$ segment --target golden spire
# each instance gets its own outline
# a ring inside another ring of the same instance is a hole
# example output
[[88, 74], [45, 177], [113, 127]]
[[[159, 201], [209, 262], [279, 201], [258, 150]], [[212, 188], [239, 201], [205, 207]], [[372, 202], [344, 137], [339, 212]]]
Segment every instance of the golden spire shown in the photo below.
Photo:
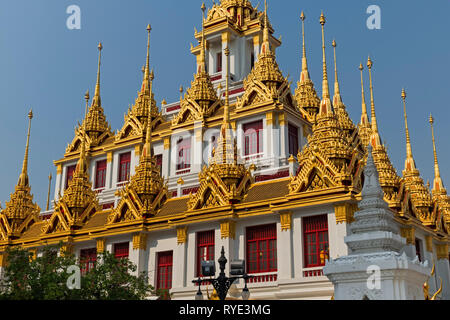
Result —
[[180, 95], [180, 102], [181, 102], [183, 98], [182, 97], [183, 90], [184, 90], [182, 85], [181, 84], [179, 89]]
[[368, 117], [367, 110], [367, 108], [365, 100], [364, 86], [363, 77], [363, 69], [364, 69], [362, 64], [361, 62], [359, 68], [361, 75], [361, 86], [362, 92], [361, 90], [362, 98], [362, 108], [361, 121], [360, 123], [365, 126], [370, 124]]
[[372, 60], [368, 57], [367, 65], [369, 72], [370, 89], [371, 105], [371, 130], [372, 128], [371, 142], [373, 147], [382, 145], [381, 144], [381, 140], [379, 135], [377, 121], [375, 111], [374, 96], [373, 89], [372, 76], [371, 71], [373, 64]]
[[[83, 134], [82, 138], [81, 147], [80, 158], [77, 164], [76, 169], [77, 172], [86, 172], [87, 168], [85, 152], [86, 136], [86, 120], [83, 124]], [[86, 118], [88, 110], [88, 105], [90, 97], [89, 95], [89, 91], [88, 89], [84, 97], [86, 101], [85, 112], [85, 118]]]
[[406, 93], [404, 89], [402, 89], [401, 98], [402, 96], [404, 111], [405, 128], [406, 138], [406, 151], [405, 170], [408, 171], [415, 170], [416, 168], [414, 158], [413, 160], [412, 150], [409, 131], [407, 119], [406, 106]]
[[432, 188], [433, 193], [442, 193], [440, 192], [446, 193], [440, 174], [440, 173], [437, 156], [434, 131], [433, 123], [434, 125], [434, 120], [431, 114], [430, 115], [429, 120], [431, 128], [433, 147], [434, 161], [434, 165], [435, 177], [433, 183], [433, 190]]
[[28, 128], [27, 138], [24, 157], [23, 162], [21, 174], [20, 174], [18, 182], [18, 186], [22, 186], [24, 187], [29, 185], [29, 180], [27, 170], [28, 164], [29, 144], [30, 139], [31, 121], [33, 117], [33, 113], [31, 109], [28, 114], [29, 121]]
[[[144, 70], [144, 76], [141, 90], [144, 92], [145, 90], [149, 88], [149, 78], [150, 74], [149, 61], [150, 41], [151, 24], [148, 24], [146, 29], [147, 29], [148, 34], [147, 45], [146, 64]], [[150, 101], [151, 99], [151, 94], [150, 96]]]
[[101, 43], [99, 43], [98, 46], [99, 55], [98, 60], [98, 64], [97, 77], [95, 91], [92, 104], [97, 106], [101, 106], [100, 89], [100, 75], [101, 57], [101, 52], [102, 48], [103, 48]]
[[[143, 151], [143, 157], [147, 156], [151, 157], [152, 155], [151, 142], [152, 126], [151, 109], [150, 111], [151, 105], [150, 103], [148, 113], [149, 115], [147, 119], [147, 126], [146, 137], [144, 146]], [[152, 94], [152, 85], [154, 77], [154, 73], [153, 70], [152, 70], [149, 76], [150, 82], [149, 88], [150, 96], [151, 98]]]
[[264, 22], [263, 37], [263, 41], [261, 49], [261, 54], [265, 54], [269, 52], [270, 50], [269, 31], [268, 19], [267, 10], [268, 9], [267, 0], [265, 0]]
[[322, 27], [322, 43], [323, 65], [323, 71], [322, 94], [322, 98], [321, 105], [319, 113], [319, 115], [323, 115], [332, 114], [333, 112], [331, 103], [330, 99], [328, 79], [327, 72], [326, 58], [325, 49], [325, 45], [324, 26], [326, 22], [325, 16], [324, 15], [322, 11], [319, 21]]
[[339, 103], [342, 103], [342, 98], [341, 98], [339, 85], [338, 78], [337, 66], [336, 51], [336, 47], [337, 45], [335, 40], [333, 40], [332, 43], [334, 54], [334, 59], [335, 77], [334, 90], [333, 105], [335, 105]]
[[297, 102], [298, 107], [305, 110], [309, 116], [309, 120], [313, 121], [314, 117], [317, 113], [319, 108], [320, 103], [320, 99], [318, 97], [309, 73], [307, 62], [305, 40], [305, 26], [304, 22], [306, 17], [302, 10], [300, 17], [302, 24], [302, 48], [303, 52], [302, 59], [302, 68], [300, 76], [300, 80], [297, 84], [297, 87], [295, 91], [295, 99]]
[[52, 177], [51, 172], [48, 177], [49, 181], [48, 188], [48, 194], [47, 196], [46, 211], [50, 210], [49, 209], [50, 198], [51, 184]]
[[201, 46], [201, 51], [200, 55], [199, 68], [198, 72], [206, 72], [206, 56], [205, 49], [206, 51], [205, 34], [204, 26], [205, 20], [205, 12], [206, 8], [204, 3], [203, 2], [201, 7], [202, 13], [202, 27]]

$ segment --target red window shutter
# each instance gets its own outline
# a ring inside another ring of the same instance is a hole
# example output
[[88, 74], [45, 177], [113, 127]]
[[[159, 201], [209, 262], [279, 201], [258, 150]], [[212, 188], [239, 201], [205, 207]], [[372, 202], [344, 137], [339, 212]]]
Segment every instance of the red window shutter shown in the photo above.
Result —
[[96, 166], [95, 185], [95, 187], [96, 189], [103, 188], [105, 187], [106, 177], [107, 160], [103, 160], [101, 161], [97, 161]]
[[68, 186], [70, 181], [72, 180], [74, 172], [76, 168], [76, 165], [74, 165], [67, 167], [66, 181], [65, 188], [66, 190]]
[[114, 244], [114, 254], [117, 259], [128, 258], [129, 256], [129, 242], [124, 242], [126, 243], [120, 243]]
[[304, 244], [305, 264], [305, 268], [323, 266], [324, 264], [320, 256], [321, 252], [329, 256], [328, 226], [327, 215], [321, 215], [317, 216], [307, 217], [303, 219]]
[[130, 168], [131, 158], [131, 154], [130, 152], [119, 155], [119, 160], [120, 163], [119, 168], [119, 180], [117, 181], [121, 182], [128, 181], [130, 177]]
[[96, 248], [91, 248], [89, 249], [84, 249], [80, 250], [80, 262], [82, 266], [81, 270], [82, 274], [84, 274], [90, 271], [95, 265], [97, 258], [97, 252]]
[[289, 154], [296, 156], [298, 152], [299, 146], [298, 132], [298, 128], [296, 126], [289, 124], [288, 125], [289, 147]]
[[182, 139], [178, 141], [177, 145], [178, 151], [177, 166], [177, 170], [189, 169], [190, 168], [191, 146], [191, 139], [190, 137], [188, 138], [182, 138]]
[[261, 119], [260, 121], [256, 121], [251, 123], [245, 124], [243, 128], [244, 132], [245, 150], [245, 156], [261, 153], [263, 150], [263, 124]]
[[197, 233], [197, 276], [200, 277], [202, 276], [201, 271], [201, 261], [209, 261], [214, 260], [215, 238], [215, 230], [207, 231]]
[[216, 68], [216, 72], [221, 72], [222, 70], [222, 52], [218, 52], [216, 58], [217, 56], [216, 61], [217, 61]]
[[162, 171], [162, 154], [158, 154], [160, 155], [156, 155], [156, 164], [158, 167], [161, 173]]
[[173, 258], [173, 254], [172, 250], [167, 252], [160, 252], [156, 255], [158, 256], [157, 261], [157, 274], [156, 289], [171, 289], [172, 285], [172, 276]]
[[247, 250], [247, 273], [254, 273], [273, 272], [277, 271], [277, 247], [276, 228], [276, 224], [269, 224], [271, 225], [266, 225], [247, 228], [246, 232]]

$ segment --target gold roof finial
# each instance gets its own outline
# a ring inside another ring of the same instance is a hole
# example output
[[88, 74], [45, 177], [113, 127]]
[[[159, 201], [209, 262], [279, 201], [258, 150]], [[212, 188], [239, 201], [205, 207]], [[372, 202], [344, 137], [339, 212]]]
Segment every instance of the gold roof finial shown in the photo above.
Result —
[[[151, 103], [149, 103], [149, 108], [148, 112], [149, 116], [147, 118], [147, 127], [145, 143], [143, 150], [143, 156], [147, 156], [151, 157], [152, 156], [151, 143], [152, 125], [151, 110]], [[152, 84], [154, 79], [154, 75], [153, 68], [152, 70], [149, 77], [150, 81], [149, 86], [149, 90], [150, 98], [152, 95]]]
[[204, 31], [205, 17], [205, 12], [206, 8], [204, 3], [203, 2], [201, 7], [202, 13], [202, 29], [201, 48], [201, 53], [199, 64], [199, 73], [202, 72], [206, 72], [206, 52], [205, 54], [206, 49], [205, 30]]
[[324, 26], [326, 22], [325, 16], [324, 15], [322, 11], [319, 21], [322, 27], [322, 42], [323, 64], [323, 73], [322, 94], [322, 98], [321, 105], [319, 113], [319, 115], [325, 115], [333, 113], [333, 112], [330, 99], [328, 79], [327, 72], [326, 58], [325, 49], [325, 45]]
[[[75, 169], [80, 172], [85, 172], [87, 168], [87, 165], [85, 159], [85, 154], [86, 134], [87, 134], [86, 129], [86, 121], [84, 121], [83, 124], [83, 133], [81, 145], [80, 158]], [[86, 118], [88, 111], [88, 105], [90, 97], [88, 89], [84, 97], [86, 102], [85, 109], [85, 118]]]
[[369, 72], [370, 91], [371, 103], [371, 122], [372, 136], [371, 140], [372, 144], [373, 147], [381, 145], [381, 140], [379, 136], [378, 127], [375, 110], [374, 98], [373, 87], [372, 76], [371, 71], [373, 64], [373, 62], [369, 56], [368, 58], [367, 65]]
[[181, 84], [179, 89], [180, 95], [180, 103], [182, 100], [182, 94], [184, 90], [183, 86]]
[[434, 163], [434, 167], [435, 175], [433, 183], [433, 193], [440, 192], [446, 192], [441, 178], [440, 173], [437, 156], [436, 146], [435, 139], [433, 123], [434, 125], [434, 119], [430, 113], [429, 121], [431, 128], [433, 147]]
[[362, 103], [362, 109], [361, 120], [361, 124], [367, 126], [370, 124], [368, 117], [367, 110], [367, 106], [366, 106], [364, 89], [363, 74], [363, 65], [364, 64], [360, 63], [359, 68], [361, 75], [361, 85]]
[[21, 175], [20, 173], [18, 184], [20, 186], [28, 186], [29, 184], [29, 180], [27, 170], [28, 165], [29, 149], [30, 134], [31, 128], [31, 121], [33, 117], [33, 113], [31, 108], [28, 114], [29, 121], [28, 126], [27, 140], [26, 143], [25, 151], [22, 168]]
[[334, 61], [335, 75], [334, 94], [333, 101], [333, 105], [335, 105], [339, 103], [342, 103], [342, 98], [341, 98], [339, 85], [338, 78], [337, 66], [336, 51], [336, 47], [337, 45], [335, 40], [333, 39], [332, 43], [334, 54]]
[[51, 172], [48, 177], [49, 181], [48, 188], [48, 194], [47, 196], [46, 211], [50, 210], [49, 209], [50, 197], [51, 187], [51, 183], [52, 177]]
[[149, 73], [149, 58], [150, 44], [150, 40], [151, 26], [152, 25], [148, 24], [146, 30], [147, 28], [148, 33], [147, 46], [146, 63], [146, 64], [144, 72], [144, 81], [149, 78], [150, 74]]
[[415, 164], [412, 153], [412, 149], [411, 145], [410, 136], [407, 119], [406, 106], [406, 93], [404, 89], [402, 89], [401, 98], [402, 96], [404, 111], [405, 130], [406, 136], [406, 155], [405, 166], [405, 170], [408, 171], [416, 169]]
[[263, 39], [262, 47], [261, 48], [261, 53], [264, 54], [268, 52], [269, 52], [270, 48], [269, 31], [268, 17], [267, 10], [268, 9], [267, 0], [265, 0], [264, 20]]
[[101, 52], [103, 48], [101, 41], [98, 45], [99, 56], [98, 59], [98, 64], [97, 77], [95, 90], [92, 104], [94, 105], [101, 106], [100, 89], [100, 74], [101, 68], [100, 70], [101, 64]]
[[302, 22], [302, 52], [303, 50], [302, 59], [302, 70], [300, 79], [301, 83], [307, 80], [311, 78], [310, 77], [308, 69], [306, 53], [305, 34], [305, 29], [304, 20], [305, 22], [306, 17], [303, 11], [302, 10], [300, 17], [300, 18]]

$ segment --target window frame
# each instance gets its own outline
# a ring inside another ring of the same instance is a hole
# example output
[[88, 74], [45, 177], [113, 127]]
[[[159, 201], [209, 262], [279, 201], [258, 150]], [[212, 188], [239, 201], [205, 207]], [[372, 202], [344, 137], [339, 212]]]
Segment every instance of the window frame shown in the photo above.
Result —
[[222, 52], [220, 51], [216, 53], [216, 73], [222, 72], [223, 66], [223, 61]]
[[[129, 257], [129, 242], [123, 242], [119, 243], [114, 243], [113, 245], [114, 255], [116, 259], [130, 258]], [[126, 254], [120, 250], [124, 250], [124, 252], [126, 248]], [[119, 252], [117, 252], [118, 250], [120, 248]]]
[[[299, 146], [299, 128], [295, 125], [291, 123], [288, 123], [288, 144], [289, 154], [295, 156], [297, 156], [300, 147]], [[294, 138], [294, 141], [290, 140]]]
[[[197, 232], [196, 237], [196, 259], [197, 267], [196, 269], [197, 277], [202, 277], [201, 268], [201, 261], [210, 261], [214, 261], [215, 257], [215, 230], [209, 230], [205, 231]], [[205, 256], [201, 251], [204, 251], [204, 248], [206, 248], [206, 260], [201, 259]], [[212, 248], [212, 252], [210, 251]]]
[[[76, 163], [75, 165], [71, 165], [66, 167], [67, 168], [66, 170], [65, 189], [67, 189], [69, 185], [69, 183], [73, 178], [73, 176], [75, 172], [76, 168]], [[70, 180], [69, 178], [70, 176]]]
[[[244, 156], [247, 157], [260, 154], [264, 152], [264, 132], [263, 134], [264, 128], [263, 121], [262, 119], [243, 124], [243, 132], [244, 152]], [[253, 145], [256, 145], [256, 149], [253, 153]]]
[[[95, 189], [101, 189], [105, 188], [106, 184], [106, 179], [107, 165], [108, 165], [106, 159], [102, 160], [96, 161], [95, 168], [95, 182], [94, 180]], [[100, 185], [99, 179], [99, 173], [102, 172], [102, 180], [100, 180], [103, 183], [101, 184]], [[99, 164], [104, 164], [104, 168], [103, 166], [99, 168]]]
[[[176, 146], [176, 152], [177, 150], [176, 159], [176, 171], [189, 170], [191, 167], [191, 157], [192, 141], [191, 137], [183, 137], [179, 139], [178, 140]], [[180, 153], [182, 153], [181, 157]]]
[[[277, 230], [276, 223], [269, 224], [246, 227], [246, 269], [248, 274], [253, 274], [274, 272], [278, 272], [277, 251]], [[255, 250], [251, 250], [252, 243], [256, 243]], [[252, 253], [255, 252], [256, 260], [252, 258]], [[251, 265], [256, 262], [256, 269]], [[254, 239], [253, 236], [257, 236]], [[264, 246], [260, 245], [264, 243]]]
[[[304, 266], [306, 268], [321, 267], [325, 265], [325, 260], [322, 264], [320, 260], [321, 244], [326, 242], [326, 249], [325, 251], [328, 257], [329, 255], [329, 236], [328, 217], [326, 213], [322, 215], [318, 215], [305, 217], [302, 218], [303, 232]], [[310, 241], [308, 241], [308, 235], [313, 234], [315, 235], [315, 244], [314, 242], [315, 252], [310, 254], [311, 248]], [[309, 262], [309, 256], [314, 256], [315, 254], [316, 262], [317, 263]], [[320, 241], [321, 237], [319, 236], [322, 234], [326, 234], [326, 241]], [[312, 228], [307, 230], [308, 226], [312, 226], [314, 222], [316, 225], [316, 229]], [[312, 221], [308, 224], [308, 220]]]
[[[118, 183], [126, 182], [130, 180], [131, 170], [131, 151], [130, 151], [119, 154], [118, 178]], [[127, 164], [125, 170], [123, 170], [123, 164]], [[127, 171], [126, 172], [123, 176], [123, 171]], [[128, 159], [123, 159], [124, 157], [128, 157]]]
[[89, 248], [81, 249], [79, 259], [81, 267], [81, 274], [85, 274], [89, 272], [90, 270], [94, 268], [97, 261], [97, 248], [93, 247], [95, 248]]
[[[173, 272], [173, 251], [165, 251], [161, 252], [157, 252], [157, 259], [156, 263], [157, 269], [156, 275], [155, 288], [158, 290], [169, 290], [172, 288]], [[161, 286], [161, 268], [165, 268], [163, 275], [164, 275], [164, 287]], [[169, 262], [162, 263], [161, 259], [166, 257], [170, 257]]]

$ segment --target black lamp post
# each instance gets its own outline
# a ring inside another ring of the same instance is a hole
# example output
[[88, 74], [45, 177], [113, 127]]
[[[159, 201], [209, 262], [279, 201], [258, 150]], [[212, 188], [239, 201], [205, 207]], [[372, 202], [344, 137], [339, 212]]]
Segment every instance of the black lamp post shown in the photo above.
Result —
[[[212, 284], [216, 291], [218, 295], [220, 300], [225, 300], [229, 289], [234, 282], [238, 279], [244, 279], [245, 285], [242, 294], [243, 299], [246, 300], [250, 297], [250, 293], [247, 287], [247, 280], [254, 276], [247, 275], [245, 272], [245, 264], [244, 260], [233, 261], [231, 264], [230, 275], [232, 276], [228, 277], [225, 274], [225, 268], [227, 261], [225, 254], [224, 248], [222, 245], [221, 255], [218, 260], [220, 268], [219, 276], [215, 279], [211, 280]], [[214, 277], [215, 273], [215, 266], [214, 261], [202, 261], [202, 273], [204, 277]], [[203, 297], [200, 287], [203, 280], [200, 276], [197, 280], [193, 280], [192, 282], [198, 284], [198, 290], [196, 294], [196, 300], [201, 300]]]

